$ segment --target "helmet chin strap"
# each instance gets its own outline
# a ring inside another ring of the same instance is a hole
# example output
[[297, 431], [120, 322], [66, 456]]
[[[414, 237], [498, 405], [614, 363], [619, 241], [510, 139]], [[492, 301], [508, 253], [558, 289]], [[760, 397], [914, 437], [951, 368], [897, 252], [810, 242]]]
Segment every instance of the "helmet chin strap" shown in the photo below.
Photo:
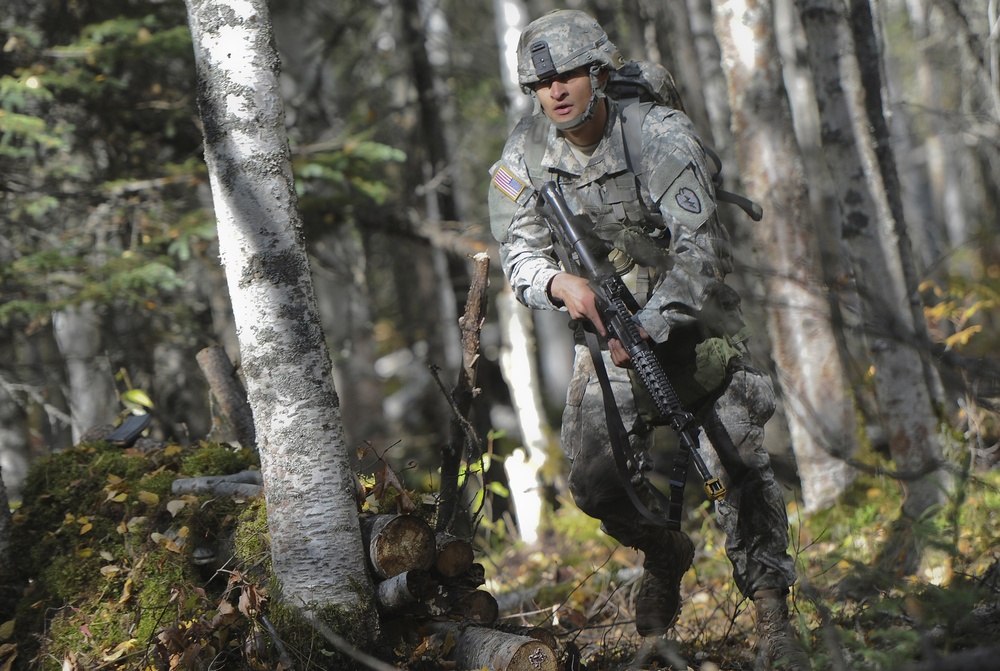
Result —
[[591, 66], [589, 71], [592, 94], [587, 107], [584, 112], [570, 120], [564, 121], [552, 121], [553, 125], [560, 131], [570, 131], [580, 127], [592, 119], [595, 113], [597, 104], [599, 100], [605, 98], [604, 86], [599, 80], [598, 76], [600, 69], [595, 66]]

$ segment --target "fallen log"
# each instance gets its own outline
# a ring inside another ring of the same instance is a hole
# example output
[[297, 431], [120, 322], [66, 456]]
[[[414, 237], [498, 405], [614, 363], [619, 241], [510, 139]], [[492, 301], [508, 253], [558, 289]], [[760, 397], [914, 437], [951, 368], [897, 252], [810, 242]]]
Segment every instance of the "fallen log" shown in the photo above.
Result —
[[372, 571], [378, 578], [387, 579], [408, 571], [417, 569], [426, 571], [430, 569], [434, 563], [436, 552], [434, 533], [430, 526], [420, 518], [410, 515], [384, 514], [373, 515], [363, 514], [360, 518], [362, 537]]
[[445, 578], [454, 578], [467, 572], [474, 564], [474, 553], [472, 545], [468, 542], [444, 532], [438, 532], [435, 536], [437, 553], [434, 565], [434, 571]]
[[475, 589], [485, 584], [485, 568], [482, 564], [474, 563], [462, 574], [452, 576], [446, 579], [443, 576], [441, 581], [452, 587], [463, 587], [469, 589]]
[[528, 626], [505, 623], [496, 626], [497, 630], [510, 634], [525, 636], [535, 639], [545, 644], [554, 651], [558, 651], [559, 647], [558, 640], [552, 631], [543, 627], [535, 626]]
[[477, 589], [463, 594], [454, 600], [448, 613], [451, 617], [482, 625], [493, 625], [499, 617], [499, 606], [495, 597], [487, 591]]
[[172, 493], [176, 495], [188, 494], [199, 495], [228, 496], [247, 498], [252, 498], [260, 495], [262, 491], [262, 476], [260, 471], [243, 471], [239, 473], [222, 476], [208, 476], [192, 478], [182, 478], [174, 480], [171, 486]]
[[383, 613], [396, 613], [432, 597], [436, 584], [427, 571], [415, 569], [399, 574], [379, 583], [375, 590], [375, 599], [377, 608]]
[[550, 647], [531, 637], [505, 633], [494, 629], [474, 625], [462, 626], [456, 623], [442, 622], [432, 622], [427, 625], [433, 631], [452, 634], [456, 641], [456, 646], [449, 658], [460, 669], [489, 669], [493, 671], [557, 671], [556, 655]]

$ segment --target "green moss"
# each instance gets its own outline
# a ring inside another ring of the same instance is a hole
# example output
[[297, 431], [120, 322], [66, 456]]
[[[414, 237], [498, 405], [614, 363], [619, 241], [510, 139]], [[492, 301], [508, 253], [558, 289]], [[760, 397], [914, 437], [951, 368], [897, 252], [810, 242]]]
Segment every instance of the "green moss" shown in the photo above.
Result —
[[185, 476], [198, 477], [210, 475], [227, 475], [239, 472], [254, 466], [260, 466], [256, 454], [247, 449], [234, 450], [230, 447], [217, 444], [203, 443], [200, 447], [184, 458], [181, 464], [181, 471]]
[[249, 504], [239, 515], [234, 535], [235, 556], [241, 566], [261, 577], [272, 575], [271, 558], [271, 551], [267, 524], [266, 505], [263, 499], [257, 499]]

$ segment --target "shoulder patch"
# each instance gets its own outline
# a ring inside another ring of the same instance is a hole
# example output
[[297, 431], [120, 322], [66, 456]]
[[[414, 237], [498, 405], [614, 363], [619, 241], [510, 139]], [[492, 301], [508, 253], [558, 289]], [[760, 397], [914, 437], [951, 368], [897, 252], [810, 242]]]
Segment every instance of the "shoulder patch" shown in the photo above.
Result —
[[492, 183], [499, 191], [512, 200], [516, 202], [527, 186], [522, 182], [505, 167], [500, 165], [494, 173]]
[[688, 167], [669, 186], [663, 196], [660, 206], [667, 212], [686, 226], [692, 229], [696, 229], [713, 214], [716, 208], [715, 203], [710, 194], [698, 180], [694, 174], [693, 168]]
[[675, 195], [675, 200], [681, 208], [693, 214], [699, 214], [702, 209], [701, 201], [697, 193], [688, 187], [685, 186], [680, 188]]

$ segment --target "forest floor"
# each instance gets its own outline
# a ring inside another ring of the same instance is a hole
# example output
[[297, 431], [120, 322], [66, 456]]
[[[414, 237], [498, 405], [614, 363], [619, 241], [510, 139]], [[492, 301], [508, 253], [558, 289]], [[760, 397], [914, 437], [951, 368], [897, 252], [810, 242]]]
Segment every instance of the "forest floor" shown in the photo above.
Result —
[[[896, 547], [921, 548], [920, 570], [908, 576], [877, 568], [892, 561], [880, 556], [888, 541], [900, 506], [900, 485], [887, 478], [862, 477], [837, 506], [806, 518], [793, 501], [788, 506], [793, 556], [800, 579], [790, 595], [791, 621], [815, 669], [901, 669], [924, 660], [941, 660], [925, 668], [946, 668], [948, 655], [1000, 641], [1000, 487], [1000, 473], [995, 469], [965, 478], [941, 509], [908, 527]], [[635, 633], [632, 605], [642, 574], [642, 554], [617, 544], [570, 503], [559, 506], [536, 548], [508, 544], [489, 556], [489, 587], [499, 593], [503, 618], [523, 624], [547, 627], [558, 634], [566, 670], [608, 671], [654, 669], [744, 670], [754, 668], [755, 623], [753, 606], [735, 587], [721, 532], [713, 522], [708, 502], [688, 506], [686, 529], [696, 544], [695, 564], [682, 581], [683, 608], [674, 630], [662, 639], [643, 639]]]
[[[97, 669], [151, 671], [182, 669], [297, 671], [362, 669], [313, 632], [287, 629], [267, 572], [269, 552], [261, 505], [249, 499], [171, 493], [176, 478], [229, 474], [256, 467], [256, 455], [223, 445], [157, 446], [147, 450], [123, 449], [98, 442], [62, 452], [36, 464], [14, 516], [13, 543], [16, 571], [0, 587], [0, 671]], [[922, 549], [919, 571], [901, 576], [875, 569], [900, 505], [899, 486], [889, 478], [862, 477], [835, 508], [804, 518], [789, 489], [792, 550], [800, 578], [792, 596], [793, 622], [816, 670], [931, 668], [908, 665], [962, 653], [1000, 638], [1000, 471], [993, 469], [963, 477], [941, 509], [908, 526], [909, 547]], [[668, 636], [654, 642], [636, 636], [632, 603], [641, 575], [641, 555], [617, 544], [567, 500], [547, 517], [538, 543], [528, 546], [514, 539], [501, 523], [480, 522], [477, 561], [486, 568], [486, 589], [498, 599], [502, 624], [543, 627], [557, 637], [560, 671], [610, 671], [667, 669], [742, 670], [754, 668], [754, 611], [735, 589], [719, 532], [707, 504], [690, 491], [684, 526], [696, 544], [695, 564], [682, 580], [684, 606], [678, 623]], [[382, 657], [388, 665], [413, 671], [447, 671], [456, 667], [444, 657], [419, 656], [398, 646]], [[225, 556], [218, 542], [233, 531], [240, 562], [219, 566], [198, 557], [208, 547]]]

